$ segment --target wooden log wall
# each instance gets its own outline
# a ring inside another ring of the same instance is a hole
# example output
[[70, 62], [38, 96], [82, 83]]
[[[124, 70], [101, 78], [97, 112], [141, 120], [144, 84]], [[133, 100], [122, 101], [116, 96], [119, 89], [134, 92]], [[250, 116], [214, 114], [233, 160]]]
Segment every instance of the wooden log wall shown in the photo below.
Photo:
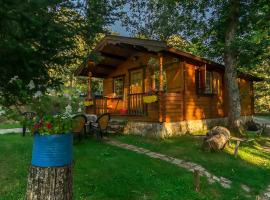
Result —
[[[146, 115], [140, 116], [124, 116], [131, 120], [138, 121], [173, 122], [187, 120], [207, 119], [212, 118], [218, 118], [227, 116], [226, 110], [227, 104], [225, 100], [226, 99], [226, 95], [223, 76], [224, 72], [212, 66], [213, 76], [213, 85], [214, 95], [206, 95], [198, 94], [195, 81], [195, 69], [203, 64], [194, 63], [194, 61], [183, 57], [177, 62], [171, 62], [171, 64], [165, 64], [170, 63], [171, 57], [164, 57], [164, 70], [166, 74], [167, 93], [162, 94], [160, 98], [164, 107], [160, 110], [158, 103], [154, 103], [146, 105]], [[108, 101], [112, 108], [117, 114], [121, 108], [128, 108], [129, 80], [130, 70], [142, 68], [144, 74], [143, 87], [143, 92], [148, 92], [151, 81], [150, 73], [147, 65], [150, 57], [159, 58], [153, 54], [141, 53], [129, 59], [121, 65], [104, 80], [103, 89], [105, 95], [113, 94], [113, 78], [119, 76], [124, 76], [124, 90], [125, 98], [119, 100], [118, 105], [115, 100]], [[242, 111], [242, 115], [250, 115], [253, 113], [252, 98], [252, 82], [242, 79], [239, 82], [240, 90]]]

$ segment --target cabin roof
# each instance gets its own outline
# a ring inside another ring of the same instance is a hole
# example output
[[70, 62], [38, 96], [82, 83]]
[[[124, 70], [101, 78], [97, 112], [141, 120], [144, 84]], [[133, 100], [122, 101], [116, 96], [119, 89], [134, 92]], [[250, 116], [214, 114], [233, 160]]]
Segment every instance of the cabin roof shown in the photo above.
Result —
[[[94, 76], [99, 77], [105, 77], [116, 69], [118, 65], [119, 65], [126, 61], [130, 57], [135, 55], [141, 52], [146, 52], [155, 54], [160, 53], [166, 53], [191, 59], [199, 63], [204, 64], [209, 64], [214, 67], [224, 70], [225, 66], [221, 64], [212, 61], [177, 49], [172, 47], [168, 46], [166, 42], [162, 41], [135, 38], [120, 36], [111, 35], [107, 35], [97, 44], [93, 52], [98, 55], [102, 56], [102, 60], [96, 64], [95, 64], [90, 55], [76, 70], [75, 73], [76, 76], [87, 76], [90, 70]], [[241, 73], [238, 76], [246, 78], [251, 80], [258, 81], [263, 80], [253, 75]]]

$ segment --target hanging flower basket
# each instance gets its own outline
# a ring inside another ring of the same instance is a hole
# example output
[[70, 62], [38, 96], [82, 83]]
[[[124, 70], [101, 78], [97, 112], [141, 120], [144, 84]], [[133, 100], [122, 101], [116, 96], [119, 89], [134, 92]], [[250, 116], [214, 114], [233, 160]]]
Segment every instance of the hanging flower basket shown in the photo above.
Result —
[[147, 104], [152, 103], [159, 101], [158, 100], [158, 99], [157, 95], [148, 95], [143, 97], [143, 102], [145, 103], [149, 103]]
[[35, 134], [34, 135], [34, 140], [32, 154], [32, 164], [33, 166], [44, 167], [58, 167], [70, 165], [72, 162], [73, 158], [72, 153], [73, 155], [73, 135], [69, 133], [67, 134], [59, 134], [41, 135], [37, 133]]
[[84, 102], [84, 104], [87, 108], [87, 106], [91, 106], [94, 105], [94, 104], [92, 100], [88, 100]]

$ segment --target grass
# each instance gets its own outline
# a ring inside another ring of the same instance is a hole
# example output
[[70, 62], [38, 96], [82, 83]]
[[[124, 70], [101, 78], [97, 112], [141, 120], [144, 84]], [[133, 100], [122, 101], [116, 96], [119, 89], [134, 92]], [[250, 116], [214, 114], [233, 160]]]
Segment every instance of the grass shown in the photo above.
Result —
[[[239, 191], [238, 188], [226, 189], [217, 184], [209, 185], [206, 180], [202, 177], [202, 189], [200, 193], [195, 192], [193, 186], [193, 174], [183, 169], [177, 167], [166, 162], [150, 158], [146, 156], [115, 147], [90, 139], [92, 140], [85, 140], [80, 143], [76, 143], [74, 147], [75, 166], [74, 169], [74, 200], [159, 200], [168, 200], [175, 199], [194, 200], [247, 199], [242, 191]], [[23, 200], [26, 188], [27, 170], [30, 163], [31, 155], [32, 138], [29, 136], [23, 138], [16, 134], [0, 135], [0, 200]], [[158, 141], [133, 137], [119, 137], [120, 140], [135, 143], [141, 142], [143, 146], [155, 149], [155, 145], [159, 146], [159, 150], [163, 150], [162, 146], [167, 143], [167, 145], [177, 145], [174, 154], [179, 154], [179, 157], [184, 156], [182, 151], [187, 148], [192, 149], [186, 145], [195, 142], [189, 138], [184, 139], [183, 147], [178, 146], [182, 139]], [[217, 159], [216, 173], [224, 168], [219, 165], [221, 159]], [[188, 154], [184, 157], [187, 159], [192, 152], [199, 153], [195, 146], [191, 152], [184, 151]], [[268, 178], [266, 171], [259, 180]], [[263, 172], [255, 168], [252, 172]], [[210, 166], [213, 168], [214, 158]], [[196, 155], [199, 159], [201, 153]], [[173, 151], [167, 151], [167, 153], [173, 153]], [[237, 170], [233, 164], [232, 168]], [[252, 174], [248, 174], [245, 176], [252, 176]], [[212, 156], [208, 154], [209, 159]], [[239, 161], [230, 161], [233, 163]], [[230, 168], [225, 170], [232, 170]], [[255, 176], [254, 179], [259, 177]]]
[[224, 152], [204, 152], [201, 150], [202, 138], [189, 136], [184, 136], [161, 140], [141, 137], [137, 136], [118, 136], [117, 139], [123, 142], [132, 144], [146, 148], [156, 152], [161, 152], [161, 153], [189, 161], [195, 162], [201, 165], [217, 176], [222, 176], [233, 181], [234, 187], [240, 189], [240, 184], [247, 184], [252, 190], [252, 194], [254, 197], [264, 190], [270, 183], [270, 153], [267, 153], [262, 150], [261, 144], [268, 145], [270, 146], [270, 138], [260, 138], [255, 140], [249, 144], [242, 143], [239, 149], [238, 158], [234, 158], [233, 154], [235, 145], [234, 143], [227, 147]]
[[259, 117], [267, 119], [270, 119], [270, 113], [264, 113], [260, 114], [257, 114], [254, 116]]
[[1, 123], [0, 125], [0, 129], [7, 129], [16, 128], [20, 128], [23, 126], [20, 124], [15, 122], [13, 123]]

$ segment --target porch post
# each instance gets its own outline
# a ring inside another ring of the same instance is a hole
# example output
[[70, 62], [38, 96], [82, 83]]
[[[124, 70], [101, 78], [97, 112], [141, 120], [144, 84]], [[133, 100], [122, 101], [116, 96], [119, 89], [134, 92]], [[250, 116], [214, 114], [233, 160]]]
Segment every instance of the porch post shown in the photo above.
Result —
[[88, 97], [87, 95], [88, 99], [88, 100], [92, 99], [91, 92], [92, 94], [91, 86], [91, 82], [92, 74], [89, 70], [88, 77]]
[[159, 54], [159, 91], [161, 91], [162, 93], [164, 84], [163, 81], [163, 55], [161, 54]]
[[165, 121], [165, 115], [164, 117], [165, 111], [165, 107], [164, 109], [165, 105], [164, 97], [163, 86], [163, 56], [162, 54], [158, 54], [159, 58], [159, 94], [158, 92], [159, 96], [159, 122], [161, 123]]

